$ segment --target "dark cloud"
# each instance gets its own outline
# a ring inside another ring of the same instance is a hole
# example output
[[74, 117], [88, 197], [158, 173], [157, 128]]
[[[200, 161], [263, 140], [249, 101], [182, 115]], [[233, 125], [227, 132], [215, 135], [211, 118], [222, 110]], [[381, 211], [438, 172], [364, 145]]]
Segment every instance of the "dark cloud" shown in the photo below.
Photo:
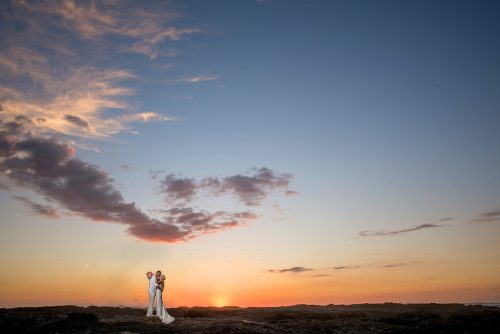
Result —
[[248, 176], [238, 174], [231, 176], [219, 178], [215, 177], [209, 177], [205, 178], [199, 182], [191, 178], [180, 178], [172, 174], [167, 175], [161, 182], [161, 189], [169, 202], [175, 201], [190, 202], [199, 190], [204, 189], [215, 195], [229, 194], [233, 194], [242, 202], [250, 206], [256, 206], [271, 192], [277, 189], [282, 189], [288, 196], [298, 193], [288, 189], [289, 184], [292, 177], [291, 174], [278, 174], [265, 167], [260, 168], [252, 168]]
[[187, 207], [180, 208], [178, 207], [162, 211], [166, 214], [165, 221], [168, 223], [183, 227], [201, 233], [209, 233], [220, 230], [240, 226], [245, 222], [257, 219], [257, 215], [248, 211], [233, 213], [222, 211], [218, 211], [214, 213], [210, 213], [205, 211], [195, 211], [193, 208]]
[[210, 213], [203, 211], [195, 211], [189, 208], [175, 208], [163, 211], [167, 214], [165, 218], [164, 222], [157, 221], [147, 224], [136, 224], [128, 228], [128, 232], [135, 236], [149, 241], [158, 242], [166, 241], [169, 242], [175, 242], [181, 240], [186, 241], [199, 235], [213, 233], [232, 228], [244, 225], [248, 222], [257, 218], [255, 214], [248, 212], [232, 213], [220, 211], [214, 213]]
[[352, 266], [337, 266], [332, 268], [335, 270], [340, 270], [353, 269], [357, 269], [361, 267], [362, 266], [356, 265], [357, 266], [350, 265]]
[[211, 233], [241, 225], [257, 218], [254, 214], [247, 212], [236, 213], [218, 212], [212, 214], [205, 212], [196, 212], [189, 208], [166, 210], [167, 216], [163, 222], [150, 217], [144, 213], [133, 203], [125, 202], [121, 193], [114, 187], [114, 181], [106, 172], [95, 166], [74, 157], [74, 148], [53, 138], [34, 137], [29, 134], [19, 135], [12, 135], [12, 129], [15, 129], [14, 133], [19, 134], [19, 129], [11, 124], [0, 123], [0, 174], [14, 183], [34, 190], [76, 214], [98, 221], [114, 222], [125, 225], [128, 233], [143, 240], [158, 242], [173, 242], [189, 240], [201, 234]]
[[394, 263], [392, 264], [388, 264], [381, 266], [384, 268], [392, 268], [397, 267], [406, 266], [409, 264], [407, 263]]
[[19, 115], [15, 117], [15, 121], [22, 124], [31, 124], [33, 123], [32, 120], [25, 115]]
[[309, 276], [314, 278], [315, 277], [327, 277], [332, 275], [326, 274], [319, 274], [317, 275], [316, 275]]
[[308, 271], [312, 271], [315, 269], [306, 268], [298, 266], [289, 268], [281, 269], [272, 269], [268, 270], [268, 272], [273, 273], [284, 273], [288, 272], [293, 273], [298, 273]]
[[168, 174], [161, 182], [161, 191], [165, 194], [168, 201], [171, 202], [178, 201], [185, 202], [189, 202], [193, 198], [196, 193], [197, 185], [194, 179], [186, 178], [179, 178], [172, 174]]
[[248, 176], [236, 175], [223, 178], [220, 183], [220, 187], [215, 188], [215, 193], [232, 193], [238, 197], [242, 202], [248, 205], [257, 205], [267, 196], [268, 192], [279, 188], [287, 190], [290, 180], [293, 177], [289, 174], [276, 174], [271, 170], [265, 167], [259, 168], [252, 168], [253, 175]]
[[444, 226], [445, 225], [429, 224], [422, 224], [415, 227], [405, 229], [397, 230], [387, 230], [367, 231], [363, 231], [359, 232], [359, 236], [363, 237], [378, 236], [393, 236], [399, 234], [416, 231], [418, 230], [430, 228], [436, 228]]
[[442, 218], [438, 221], [444, 222], [454, 220], [454, 218], [448, 217], [444, 217], [446, 218]]
[[59, 216], [56, 211], [52, 206], [48, 205], [44, 205], [36, 203], [29, 199], [25, 197], [21, 196], [13, 196], [13, 198], [18, 200], [22, 202], [26, 205], [31, 208], [34, 213], [52, 218], [58, 218]]
[[74, 125], [79, 126], [77, 127], [87, 128], [89, 127], [89, 123], [81, 118], [82, 117], [74, 116], [76, 115], [65, 114], [64, 119], [65, 117], [65, 120]]
[[16, 122], [10, 121], [12, 122], [8, 122], [2, 123], [3, 128], [6, 134], [8, 134], [12, 135], [17, 134], [21, 131], [22, 127], [22, 125], [20, 122]]
[[495, 210], [486, 212], [482, 214], [477, 218], [472, 221], [474, 222], [487, 222], [500, 221], [500, 208]]

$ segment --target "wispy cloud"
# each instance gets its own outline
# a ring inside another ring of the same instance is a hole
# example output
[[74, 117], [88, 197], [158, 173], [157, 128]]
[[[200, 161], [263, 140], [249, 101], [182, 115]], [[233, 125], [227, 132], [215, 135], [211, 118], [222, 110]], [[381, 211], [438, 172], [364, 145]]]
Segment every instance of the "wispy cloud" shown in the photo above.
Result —
[[193, 84], [216, 80], [219, 79], [220, 75], [202, 75], [198, 76], [194, 76], [175, 79], [170, 79], [164, 80], [165, 82], [170, 83], [182, 83]]
[[409, 265], [411, 263], [403, 262], [398, 263], [377, 264], [377, 263], [372, 264], [358, 265], [354, 265], [334, 266], [332, 269], [336, 271], [341, 271], [356, 270], [362, 268], [376, 268], [381, 269], [398, 267], [405, 266]]
[[175, 117], [159, 114], [152, 112], [139, 112], [141, 113], [137, 113], [128, 115], [124, 115], [118, 118], [124, 122], [135, 122], [142, 121], [140, 122], [161, 121], [174, 121], [179, 120]]
[[58, 218], [59, 216], [57, 213], [56, 209], [49, 205], [44, 205], [36, 203], [26, 197], [22, 196], [13, 196], [13, 198], [18, 200], [20, 201], [29, 207], [34, 213], [45, 216], [51, 218]]
[[392, 236], [405, 233], [431, 228], [437, 228], [442, 227], [445, 225], [431, 224], [422, 224], [411, 228], [396, 230], [373, 230], [363, 231], [359, 232], [359, 236], [363, 237], [378, 236]]
[[126, 51], [146, 55], [153, 59], [164, 56], [173, 57], [178, 55], [179, 51], [171, 47], [160, 47], [161, 43], [166, 40], [177, 41], [181, 39], [186, 35], [200, 32], [200, 29], [195, 27], [178, 29], [178, 28], [171, 27], [166, 30], [144, 36]]
[[388, 264], [381, 266], [384, 268], [389, 268], [400, 267], [410, 265], [407, 263], [390, 263], [392, 264]]
[[62, 2], [53, 0], [37, 1], [38, 2], [18, 1], [13, 4], [20, 16], [28, 14], [36, 15], [40, 21], [34, 20], [30, 22], [36, 28], [41, 29], [54, 26], [58, 27], [62, 26], [66, 29], [85, 39], [94, 40], [105, 37], [124, 36], [151, 46], [159, 45], [166, 40], [175, 41], [180, 40], [185, 35], [200, 32], [200, 28], [192, 27], [177, 27], [171, 24], [176, 19], [180, 18], [182, 14], [166, 2], [137, 3], [136, 1], [100, 1], [92, 0], [84, 2], [72, 0], [67, 0]]
[[126, 110], [131, 108], [121, 97], [133, 94], [133, 90], [115, 85], [117, 81], [134, 78], [128, 71], [105, 70], [100, 72], [88, 71], [81, 69], [73, 72], [68, 78], [60, 80], [58, 87], [51, 87], [56, 84], [50, 80], [43, 84], [51, 89], [47, 90], [44, 98], [32, 97], [23, 92], [18, 92], [17, 97], [13, 95], [1, 95], [3, 112], [1, 117], [5, 121], [13, 121], [18, 116], [25, 116], [32, 120], [31, 129], [37, 133], [55, 133], [83, 137], [102, 138], [109, 137], [128, 128], [121, 118], [103, 117], [103, 110], [112, 109]]
[[302, 267], [300, 266], [296, 266], [294, 267], [282, 269], [269, 269], [268, 272], [273, 273], [299, 273], [309, 271], [313, 271], [314, 269]]
[[350, 265], [348, 266], [336, 266], [332, 268], [335, 270], [339, 270], [356, 269], [360, 268], [363, 266], [355, 265]]
[[139, 78], [130, 71], [125, 69], [100, 67], [98, 64], [120, 52], [143, 52], [137, 49], [141, 44], [149, 49], [143, 53], [160, 55], [171, 48], [165, 41], [177, 41], [189, 34], [201, 31], [197, 28], [175, 26], [174, 21], [182, 16], [174, 7], [167, 3], [154, 2], [140, 3], [133, 1], [59, 1], [48, 0], [35, 2], [17, 1], [0, 3], [2, 48], [0, 54], [0, 99], [3, 121], [14, 121], [17, 116], [24, 115], [32, 120], [32, 131], [39, 134], [60, 134], [73, 137], [96, 138], [108, 138], [122, 131], [133, 131], [130, 122], [167, 121], [177, 120], [173, 117], [153, 112], [137, 112], [135, 107], [127, 102], [127, 97], [137, 93], [126, 84]]
[[476, 218], [471, 221], [473, 222], [489, 222], [500, 221], [500, 208], [494, 210], [483, 213]]

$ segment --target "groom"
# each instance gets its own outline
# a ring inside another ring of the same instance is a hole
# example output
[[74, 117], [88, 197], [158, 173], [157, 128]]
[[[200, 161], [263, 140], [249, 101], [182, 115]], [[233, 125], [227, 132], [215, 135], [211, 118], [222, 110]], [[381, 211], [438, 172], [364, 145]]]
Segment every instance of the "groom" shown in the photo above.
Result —
[[150, 271], [146, 273], [146, 275], [149, 281], [149, 286], [148, 290], [149, 296], [149, 303], [146, 316], [153, 316], [153, 309], [156, 293], [156, 278], [154, 274]]

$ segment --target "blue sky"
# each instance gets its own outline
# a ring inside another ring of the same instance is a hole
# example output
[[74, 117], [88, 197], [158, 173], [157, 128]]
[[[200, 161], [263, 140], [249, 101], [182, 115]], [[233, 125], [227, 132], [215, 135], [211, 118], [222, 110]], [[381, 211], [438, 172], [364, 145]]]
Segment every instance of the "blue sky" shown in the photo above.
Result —
[[152, 161], [158, 169], [164, 168], [196, 178], [245, 170], [250, 166], [272, 166], [278, 170], [291, 170], [311, 193], [320, 193], [324, 186], [354, 193], [350, 201], [377, 202], [389, 210], [394, 201], [408, 201], [409, 208], [423, 200], [427, 206], [438, 199], [448, 205], [433, 214], [447, 216], [447, 210], [471, 210], [460, 214], [473, 215], [496, 205], [500, 180], [499, 170], [498, 91], [499, 86], [497, 9], [491, 2], [478, 5], [457, 2], [423, 3], [372, 2], [278, 2], [274, 3], [230, 2], [218, 6], [203, 1], [183, 4], [189, 9], [187, 21], [195, 22], [209, 31], [184, 43], [188, 49], [177, 66], [151, 76], [156, 78], [188, 76], [197, 73], [220, 77], [199, 85], [145, 84], [141, 91], [143, 109], [164, 111], [182, 120], [171, 124], [144, 125], [145, 131], [134, 139], [134, 145], [146, 145], [154, 151], [129, 151], [124, 161]]

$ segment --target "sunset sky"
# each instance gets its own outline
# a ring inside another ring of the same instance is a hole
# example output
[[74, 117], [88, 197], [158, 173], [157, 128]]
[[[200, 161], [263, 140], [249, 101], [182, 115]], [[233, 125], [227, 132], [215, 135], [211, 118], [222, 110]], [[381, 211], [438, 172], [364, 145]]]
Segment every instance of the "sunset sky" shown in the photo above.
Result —
[[67, 304], [147, 306], [147, 271], [161, 269], [167, 277], [164, 299], [167, 306], [224, 305], [252, 306], [394, 302], [500, 302], [500, 1], [298, 1], [294, 0], [186, 1], [1, 1], [0, 14], [0, 307]]

